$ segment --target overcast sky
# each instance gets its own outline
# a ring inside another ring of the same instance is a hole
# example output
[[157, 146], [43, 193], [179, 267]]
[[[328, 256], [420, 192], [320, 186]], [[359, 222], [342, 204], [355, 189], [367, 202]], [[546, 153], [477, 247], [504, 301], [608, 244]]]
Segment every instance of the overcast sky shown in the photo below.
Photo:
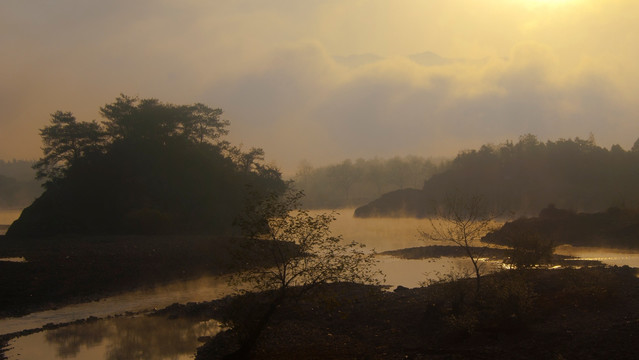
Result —
[[121, 93], [179, 104], [202, 103], [225, 110], [225, 118], [231, 121], [229, 141], [264, 148], [269, 160], [291, 174], [303, 158], [316, 166], [351, 158], [390, 157], [396, 155], [453, 156], [460, 150], [513, 139], [530, 132], [543, 140], [594, 136], [598, 144], [608, 147], [616, 143], [628, 149], [639, 136], [639, 0], [212, 0], [110, 0], [1, 0], [0, 5], [0, 159], [37, 159], [41, 154], [38, 130], [49, 123], [49, 114], [57, 110], [71, 111], [81, 120], [99, 120], [98, 108], [112, 101]]

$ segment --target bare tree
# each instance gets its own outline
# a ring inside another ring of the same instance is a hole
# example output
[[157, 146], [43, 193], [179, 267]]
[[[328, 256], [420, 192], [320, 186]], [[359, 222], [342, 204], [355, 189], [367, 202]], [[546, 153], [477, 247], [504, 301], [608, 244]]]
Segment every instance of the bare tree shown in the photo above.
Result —
[[[376, 277], [379, 272], [374, 269], [375, 262], [374, 252], [364, 252], [364, 245], [354, 242], [344, 242], [341, 236], [331, 235], [330, 225], [335, 219], [335, 213], [326, 213], [312, 214], [301, 208], [300, 201], [304, 192], [289, 190], [283, 194], [271, 193], [264, 196], [253, 194], [252, 198], [256, 200], [248, 206], [247, 212], [237, 221], [247, 240], [237, 258], [247, 270], [236, 273], [233, 277], [232, 283], [252, 290], [263, 291], [266, 296], [272, 296], [269, 304], [257, 321], [244, 331], [241, 347], [233, 356], [237, 358], [246, 358], [254, 347], [258, 337], [279, 305], [287, 299], [300, 297], [322, 284], [337, 282], [377, 283]], [[231, 324], [242, 326], [247, 324]]]
[[462, 248], [472, 263], [476, 277], [476, 292], [480, 291], [482, 264], [480, 260], [487, 247], [481, 243], [481, 238], [494, 229], [496, 213], [488, 208], [482, 196], [476, 195], [466, 195], [456, 192], [446, 196], [442, 204], [437, 207], [435, 217], [430, 219], [431, 231], [419, 231], [423, 239], [441, 242], [452, 243]]

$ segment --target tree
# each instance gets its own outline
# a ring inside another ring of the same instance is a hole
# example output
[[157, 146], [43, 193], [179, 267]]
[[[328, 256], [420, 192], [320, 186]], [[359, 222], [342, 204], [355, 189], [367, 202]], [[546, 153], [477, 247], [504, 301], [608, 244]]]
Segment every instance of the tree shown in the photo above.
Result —
[[106, 105], [99, 110], [105, 119], [103, 123], [112, 140], [133, 139], [138, 140], [164, 141], [173, 136], [181, 136], [194, 143], [207, 143], [217, 145], [221, 137], [228, 134], [229, 121], [220, 119], [223, 112], [220, 108], [212, 108], [200, 103], [189, 105], [177, 105], [163, 103], [156, 99], [141, 99], [137, 97], [130, 97], [122, 94], [112, 103]]
[[487, 207], [483, 197], [476, 195], [466, 195], [459, 192], [455, 192], [446, 195], [442, 204], [437, 207], [435, 216], [429, 219], [432, 231], [420, 231], [421, 236], [426, 240], [451, 243], [461, 247], [472, 263], [476, 278], [476, 292], [479, 293], [481, 281], [481, 270], [483, 263], [479, 263], [487, 246], [480, 244], [482, 238], [493, 229], [496, 214]]
[[238, 147], [234, 146], [230, 146], [226, 149], [229, 156], [233, 161], [236, 165], [239, 171], [244, 173], [248, 173], [252, 171], [258, 171], [263, 166], [262, 163], [264, 160], [264, 156], [265, 154], [263, 149], [259, 148], [252, 147], [248, 152], [244, 152], [241, 145]]
[[98, 151], [103, 147], [104, 133], [99, 124], [95, 122], [77, 122], [71, 112], [67, 112], [57, 111], [51, 115], [51, 125], [47, 126], [40, 130], [40, 134], [44, 145], [43, 150], [44, 156], [33, 166], [36, 171], [36, 178], [51, 181], [63, 177], [65, 172], [79, 159], [86, 154], [92, 151]]
[[233, 221], [241, 210], [246, 195], [244, 191], [246, 184], [267, 191], [283, 191], [285, 184], [278, 169], [262, 164], [264, 151], [254, 151], [246, 169], [240, 169], [228, 152], [229, 144], [220, 139], [226, 132], [227, 121], [220, 120], [221, 110], [210, 108], [202, 104], [188, 105], [176, 105], [153, 99], [143, 99], [121, 95], [113, 102], [101, 107], [102, 122], [78, 122], [71, 113], [58, 111], [52, 115], [52, 124], [41, 130], [44, 156], [36, 165], [39, 177], [48, 179], [44, 193], [29, 206], [7, 232], [11, 236], [46, 236], [66, 233], [87, 234], [117, 234], [197, 233], [220, 234], [233, 232]]
[[289, 189], [282, 195], [273, 192], [263, 195], [254, 192], [251, 197], [254, 201], [249, 203], [246, 212], [237, 220], [247, 241], [236, 258], [243, 265], [248, 264], [252, 268], [236, 273], [231, 282], [253, 290], [264, 291], [266, 296], [271, 296], [268, 306], [258, 318], [257, 322], [249, 326], [245, 323], [234, 322], [233, 326], [238, 332], [244, 330], [241, 348], [234, 355], [240, 358], [249, 356], [260, 334], [279, 305], [287, 299], [301, 297], [321, 284], [342, 282], [376, 283], [375, 277], [378, 273], [373, 268], [375, 263], [374, 252], [365, 252], [362, 245], [355, 242], [344, 243], [341, 236], [331, 235], [330, 225], [335, 219], [335, 213], [322, 213], [314, 215], [301, 208], [300, 201], [304, 192]]
[[223, 113], [222, 109], [218, 108], [213, 109], [201, 103], [197, 103], [193, 105], [182, 108], [187, 111], [188, 115], [184, 119], [182, 123], [182, 127], [184, 135], [196, 142], [202, 143], [207, 141], [211, 143], [217, 142], [220, 137], [228, 134], [226, 127], [230, 125], [229, 120], [221, 120], [220, 117]]

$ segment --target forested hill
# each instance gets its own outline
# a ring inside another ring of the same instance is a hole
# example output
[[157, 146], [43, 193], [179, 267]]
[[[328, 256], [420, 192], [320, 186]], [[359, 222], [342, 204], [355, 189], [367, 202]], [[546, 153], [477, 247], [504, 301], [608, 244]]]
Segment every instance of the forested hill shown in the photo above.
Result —
[[116, 101], [101, 108], [102, 122], [78, 122], [70, 112], [54, 112], [50, 124], [41, 130], [44, 155], [36, 164], [38, 177], [45, 181], [45, 192], [28, 207], [6, 232], [9, 237], [46, 236], [64, 234], [90, 234], [225, 233], [230, 229], [235, 218], [245, 205], [247, 186], [256, 191], [282, 191], [285, 185], [278, 170], [264, 164], [264, 152], [260, 149], [242, 150], [223, 140], [229, 123], [221, 118], [222, 111], [201, 104], [177, 105], [162, 103], [155, 99], [142, 99], [121, 95]]
[[456, 157], [447, 170], [426, 180], [421, 191], [408, 195], [401, 191], [385, 195], [356, 210], [355, 215], [361, 217], [386, 216], [426, 216], [434, 211], [434, 204], [448, 194], [455, 192], [478, 194], [484, 197], [489, 204], [503, 212], [514, 212], [518, 214], [536, 214], [550, 203], [562, 208], [593, 212], [604, 210], [612, 206], [625, 207], [639, 207], [639, 139], [629, 152], [616, 145], [608, 149], [596, 145], [593, 136], [585, 140], [580, 138], [541, 142], [533, 135], [523, 135], [517, 143], [509, 142], [498, 145], [484, 145], [478, 150], [463, 151]]

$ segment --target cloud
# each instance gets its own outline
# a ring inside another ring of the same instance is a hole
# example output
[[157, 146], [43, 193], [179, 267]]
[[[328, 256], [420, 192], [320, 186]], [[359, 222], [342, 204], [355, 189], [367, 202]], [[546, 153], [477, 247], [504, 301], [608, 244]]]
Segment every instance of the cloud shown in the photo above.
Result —
[[98, 119], [98, 108], [122, 93], [177, 103], [203, 102], [223, 109], [231, 124], [231, 141], [264, 148], [268, 157], [290, 173], [303, 157], [317, 165], [346, 158], [403, 155], [454, 155], [458, 150], [511, 139], [529, 131], [547, 139], [594, 135], [603, 146], [619, 143], [628, 148], [639, 135], [639, 105], [634, 98], [639, 88], [639, 72], [635, 64], [639, 49], [635, 41], [639, 35], [634, 2], [622, 0], [582, 0], [564, 6], [526, 7], [512, 0], [426, 2], [365, 0], [356, 2], [271, 0], [265, 1], [154, 1], [94, 3], [65, 0], [53, 3], [45, 1], [5, 2], [0, 5], [0, 44], [3, 49], [0, 74], [0, 158], [34, 158], [40, 155], [38, 132], [55, 110], [73, 111], [81, 120]]
[[373, 63], [356, 67], [341, 66], [316, 43], [275, 51], [265, 68], [213, 92], [230, 103], [231, 108], [244, 106], [235, 121], [244, 123], [240, 132], [246, 142], [259, 143], [288, 170], [303, 157], [316, 162], [336, 161], [348, 157], [392, 156], [396, 154], [451, 155], [462, 148], [513, 139], [524, 133], [534, 133], [546, 139], [581, 136], [585, 137], [592, 131], [602, 143], [609, 146], [613, 143], [632, 144], [639, 129], [632, 119], [637, 110], [636, 104], [621, 102], [620, 89], [595, 69], [580, 69], [565, 73], [556, 63], [554, 54], [548, 47], [534, 43], [518, 44], [509, 58], [481, 62], [460, 62], [444, 66], [421, 66], [405, 58], [382, 59]]

